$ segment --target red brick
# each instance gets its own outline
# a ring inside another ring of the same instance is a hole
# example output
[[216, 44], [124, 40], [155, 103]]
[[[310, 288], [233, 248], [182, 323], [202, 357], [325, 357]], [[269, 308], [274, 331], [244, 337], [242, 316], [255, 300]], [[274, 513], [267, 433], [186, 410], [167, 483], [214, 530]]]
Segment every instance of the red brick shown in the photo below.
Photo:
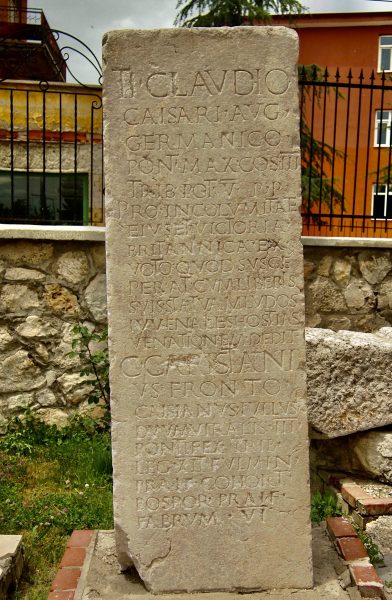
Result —
[[355, 560], [368, 557], [366, 550], [363, 544], [359, 538], [348, 537], [346, 538], [338, 538], [336, 541], [337, 545], [344, 560], [349, 561]]
[[93, 531], [91, 530], [74, 530], [67, 544], [67, 548], [74, 547], [87, 547], [92, 539]]
[[364, 498], [370, 498], [371, 496], [364, 490], [358, 485], [354, 483], [353, 484], [349, 483], [343, 483], [341, 487], [341, 493], [344, 500], [351, 506], [355, 508], [358, 500]]
[[61, 568], [58, 572], [52, 584], [51, 589], [53, 591], [66, 591], [75, 590], [77, 586], [80, 576], [81, 572], [81, 568], [73, 568]]
[[392, 498], [365, 498], [358, 500], [357, 509], [361, 514], [368, 515], [388, 515], [392, 514]]
[[326, 521], [328, 531], [333, 539], [337, 538], [348, 537], [358, 537], [353, 527], [347, 518], [341, 517], [329, 517]]
[[82, 567], [86, 556], [86, 551], [85, 547], [70, 547], [66, 548], [62, 559], [60, 563], [60, 567]]
[[353, 566], [349, 566], [352, 579], [359, 590], [362, 596], [369, 598], [383, 598], [383, 586], [382, 581], [372, 565], [358, 566], [360, 565]]
[[74, 600], [74, 591], [53, 591], [55, 592], [50, 592], [49, 597], [48, 595], [48, 600]]

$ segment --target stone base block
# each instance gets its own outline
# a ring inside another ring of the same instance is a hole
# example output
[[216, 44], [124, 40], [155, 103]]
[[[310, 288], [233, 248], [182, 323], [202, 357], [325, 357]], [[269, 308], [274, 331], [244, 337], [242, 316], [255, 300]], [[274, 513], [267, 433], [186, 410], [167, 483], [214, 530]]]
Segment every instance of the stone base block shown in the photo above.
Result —
[[23, 567], [23, 560], [22, 535], [0, 535], [0, 600], [5, 600], [10, 597], [9, 595], [16, 585], [21, 575]]

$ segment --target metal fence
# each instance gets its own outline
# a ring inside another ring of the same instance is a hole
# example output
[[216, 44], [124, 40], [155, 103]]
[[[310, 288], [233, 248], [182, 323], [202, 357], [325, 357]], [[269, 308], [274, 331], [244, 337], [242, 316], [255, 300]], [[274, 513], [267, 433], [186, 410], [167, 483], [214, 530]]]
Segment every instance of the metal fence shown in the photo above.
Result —
[[301, 119], [302, 181], [303, 199], [302, 204], [303, 234], [321, 236], [392, 237], [392, 138], [391, 134], [392, 112], [392, 81], [390, 75], [360, 72], [356, 75], [351, 72], [341, 74], [338, 70], [331, 76], [326, 69], [323, 73], [317, 66], [301, 68], [299, 79]]
[[10, 81], [0, 84], [0, 222], [7, 223], [67, 224], [103, 224], [102, 110], [100, 87], [86, 88], [65, 84], [32, 83]]

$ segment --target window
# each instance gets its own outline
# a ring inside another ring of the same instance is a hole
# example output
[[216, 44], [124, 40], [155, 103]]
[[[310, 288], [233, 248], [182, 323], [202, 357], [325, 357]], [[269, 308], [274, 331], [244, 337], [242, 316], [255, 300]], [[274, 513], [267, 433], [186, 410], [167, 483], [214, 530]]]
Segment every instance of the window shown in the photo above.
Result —
[[87, 174], [51, 173], [13, 172], [13, 178], [10, 171], [0, 171], [0, 222], [48, 224], [59, 224], [82, 225], [88, 223], [88, 197], [87, 184], [88, 178]]
[[372, 187], [372, 219], [392, 219], [392, 185], [380, 184], [377, 186], [375, 183]]
[[378, 71], [392, 71], [392, 36], [380, 36], [379, 41], [379, 50]]
[[375, 126], [375, 130], [374, 145], [382, 147], [389, 147], [391, 142], [391, 132], [392, 112], [391, 110], [383, 111], [378, 110], [376, 113]]

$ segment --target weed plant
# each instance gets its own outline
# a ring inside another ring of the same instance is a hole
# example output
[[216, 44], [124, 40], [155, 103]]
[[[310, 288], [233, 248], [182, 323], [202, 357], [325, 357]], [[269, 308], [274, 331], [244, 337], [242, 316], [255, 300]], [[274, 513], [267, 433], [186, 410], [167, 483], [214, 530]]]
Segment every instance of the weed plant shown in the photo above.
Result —
[[0, 507], [0, 534], [23, 534], [26, 553], [25, 568], [19, 587], [12, 596], [12, 600], [46, 600], [51, 582], [55, 575], [67, 539], [74, 529], [112, 529], [112, 491], [110, 437], [102, 424], [85, 417], [73, 418], [63, 430], [46, 424], [27, 411], [25, 418], [14, 418], [9, 423], [7, 434], [0, 438]]
[[312, 496], [311, 503], [311, 522], [319, 523], [329, 517], [340, 516], [342, 513], [340, 509], [337, 504], [337, 497], [328, 491], [323, 493], [318, 492]]

